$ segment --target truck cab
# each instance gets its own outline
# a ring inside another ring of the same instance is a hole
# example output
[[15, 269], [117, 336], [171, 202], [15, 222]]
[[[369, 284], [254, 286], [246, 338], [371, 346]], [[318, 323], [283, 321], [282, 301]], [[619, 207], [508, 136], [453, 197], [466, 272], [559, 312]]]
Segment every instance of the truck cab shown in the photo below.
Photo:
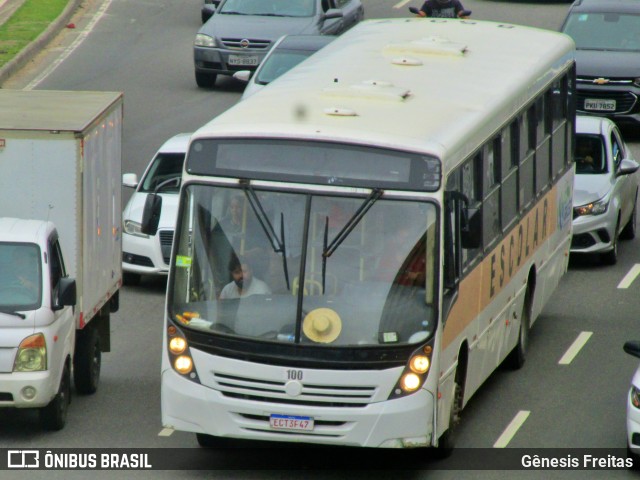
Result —
[[67, 273], [55, 226], [51, 222], [10, 218], [0, 218], [0, 229], [2, 236], [0, 243], [0, 317], [2, 328], [0, 339], [0, 403], [4, 406], [22, 408], [40, 408], [42, 424], [53, 431], [64, 426], [69, 399], [71, 372], [76, 329], [73, 308], [76, 302], [76, 282]]

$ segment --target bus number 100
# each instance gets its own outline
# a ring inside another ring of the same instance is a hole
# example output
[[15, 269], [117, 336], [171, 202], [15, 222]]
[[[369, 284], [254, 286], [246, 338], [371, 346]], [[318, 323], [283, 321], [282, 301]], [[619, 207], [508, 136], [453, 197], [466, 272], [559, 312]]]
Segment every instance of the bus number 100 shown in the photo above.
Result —
[[303, 371], [301, 370], [287, 370], [287, 379], [290, 380], [302, 380], [303, 378]]

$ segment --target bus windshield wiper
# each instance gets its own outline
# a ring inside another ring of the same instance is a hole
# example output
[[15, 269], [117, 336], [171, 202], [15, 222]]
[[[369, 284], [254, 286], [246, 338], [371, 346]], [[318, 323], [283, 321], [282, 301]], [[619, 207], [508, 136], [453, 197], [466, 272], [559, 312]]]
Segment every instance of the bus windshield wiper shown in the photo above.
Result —
[[383, 195], [384, 191], [380, 189], [374, 189], [343, 227], [336, 235], [329, 245], [324, 247], [323, 254], [324, 258], [330, 257], [337, 249], [340, 245], [357, 225], [367, 212], [379, 198]]
[[373, 189], [369, 195], [333, 239], [330, 244], [327, 244], [328, 236], [328, 216], [325, 222], [325, 228], [323, 246], [322, 263], [322, 276], [323, 294], [324, 292], [325, 279], [326, 271], [326, 259], [334, 253], [351, 232], [358, 224], [373, 205], [385, 192], [381, 189]]
[[284, 275], [288, 291], [290, 288], [287, 261], [284, 228], [284, 219], [282, 211], [280, 214], [280, 238], [276, 233], [257, 195], [248, 181], [241, 181], [240, 184], [244, 191], [249, 203], [272, 247], [274, 252], [282, 254]]
[[26, 315], [20, 312], [15, 311], [11, 310], [0, 309], [0, 313], [3, 313], [19, 317], [19, 318], [24, 319], [26, 318]]

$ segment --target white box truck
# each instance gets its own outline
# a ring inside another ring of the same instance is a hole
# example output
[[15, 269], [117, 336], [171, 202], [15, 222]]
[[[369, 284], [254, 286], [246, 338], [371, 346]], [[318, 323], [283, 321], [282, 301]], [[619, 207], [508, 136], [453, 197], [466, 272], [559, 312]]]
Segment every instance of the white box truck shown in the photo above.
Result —
[[120, 288], [122, 284], [121, 211], [121, 153], [123, 118], [123, 94], [117, 92], [46, 91], [0, 90], [0, 407], [38, 408], [43, 427], [57, 431], [64, 427], [71, 391], [71, 378], [78, 393], [92, 394], [97, 390], [101, 363], [101, 353], [110, 351], [110, 313], [118, 309]]

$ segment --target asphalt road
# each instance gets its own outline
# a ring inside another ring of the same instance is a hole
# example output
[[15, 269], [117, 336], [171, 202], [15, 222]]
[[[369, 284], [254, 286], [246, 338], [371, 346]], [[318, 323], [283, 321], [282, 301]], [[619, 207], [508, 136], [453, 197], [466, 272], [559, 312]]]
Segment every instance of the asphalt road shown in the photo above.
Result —
[[[517, 373], [500, 368], [470, 401], [463, 413], [460, 447], [492, 449], [498, 443], [515, 448], [613, 448], [625, 451], [625, 402], [629, 381], [638, 362], [622, 352], [623, 341], [640, 338], [638, 316], [640, 312], [639, 279], [625, 288], [617, 288], [625, 276], [640, 259], [639, 239], [622, 243], [618, 265], [608, 268], [586, 259], [574, 259], [565, 278], [532, 330], [528, 362]], [[243, 88], [232, 80], [219, 81], [215, 92], [197, 89], [193, 75], [192, 40], [200, 24], [200, 0], [144, 0], [88, 0], [75, 20], [77, 29], [65, 31], [36, 61], [5, 84], [4, 88], [95, 90], [120, 90], [125, 92], [125, 122], [123, 172], [141, 173], [160, 143], [176, 133], [193, 130], [234, 104]], [[65, 430], [55, 433], [41, 432], [34, 412], [0, 410], [0, 448], [130, 447], [134, 448], [197, 447], [194, 435], [178, 432], [161, 436], [160, 409], [160, 360], [165, 281], [148, 279], [140, 286], [122, 288], [120, 311], [112, 316], [112, 352], [104, 355], [100, 389], [93, 397], [74, 396]], [[174, 472], [91, 472], [92, 478], [307, 478], [397, 477], [424, 478], [633, 478], [629, 471], [518, 472], [445, 470], [456, 466], [456, 453], [448, 460], [436, 462], [422, 454], [399, 452], [386, 454], [329, 449], [314, 456], [278, 451], [272, 455], [290, 455], [291, 467], [273, 471], [251, 470], [251, 458], [231, 457], [231, 470]], [[569, 4], [553, 3], [464, 0], [475, 18], [557, 29]], [[392, 3], [364, 0], [367, 18], [407, 16], [407, 5], [394, 8]], [[86, 478], [86, 472], [29, 472], [29, 478]], [[568, 364], [558, 363], [578, 338], [588, 340]], [[26, 478], [26, 473], [0, 472], [0, 478]], [[636, 158], [640, 159], [640, 144], [637, 138], [630, 142]], [[356, 469], [349, 472], [328, 471], [330, 467]], [[123, 205], [131, 193], [124, 190]]]

